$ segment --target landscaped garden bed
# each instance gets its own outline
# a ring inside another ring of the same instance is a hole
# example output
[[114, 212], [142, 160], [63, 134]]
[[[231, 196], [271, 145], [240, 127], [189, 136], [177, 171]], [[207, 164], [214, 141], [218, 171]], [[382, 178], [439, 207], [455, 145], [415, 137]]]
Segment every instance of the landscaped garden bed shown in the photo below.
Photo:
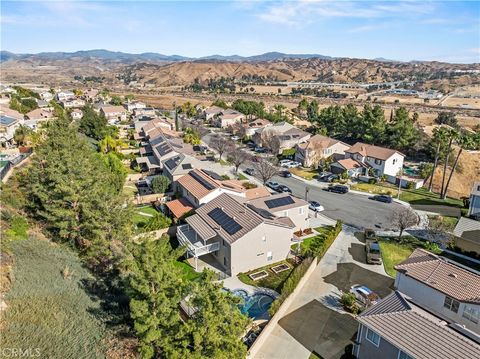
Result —
[[270, 269], [276, 274], [277, 274], [286, 270], [290, 269], [290, 266], [288, 264], [284, 263], [281, 264], [273, 267]]
[[269, 275], [267, 271], [263, 270], [262, 271], [254, 272], [256, 273], [249, 274], [249, 276], [252, 280], [257, 281], [266, 277]]
[[[287, 260], [275, 263], [253, 270], [249, 272], [243, 273], [238, 274], [238, 278], [244, 283], [250, 285], [258, 287], [263, 287], [275, 290], [275, 291], [280, 292], [282, 288], [284, 283], [289, 276], [296, 265], [293, 259], [287, 259]], [[256, 280], [252, 279], [250, 275], [265, 271], [264, 272], [268, 273], [266, 277]], [[289, 266], [289, 268], [280, 272], [276, 273], [271, 269], [279, 266], [283, 264]]]

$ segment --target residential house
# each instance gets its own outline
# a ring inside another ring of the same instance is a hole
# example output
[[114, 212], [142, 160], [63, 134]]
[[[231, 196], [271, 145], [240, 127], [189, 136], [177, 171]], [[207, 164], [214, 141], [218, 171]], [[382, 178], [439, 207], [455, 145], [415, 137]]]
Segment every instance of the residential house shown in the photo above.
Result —
[[48, 102], [50, 102], [54, 97], [54, 96], [51, 92], [47, 91], [44, 91], [40, 93], [40, 98], [45, 101]]
[[134, 116], [156, 116], [156, 110], [152, 107], [144, 107], [142, 108], [135, 108], [133, 111]]
[[2, 146], [9, 147], [13, 144], [13, 140], [14, 134], [16, 130], [22, 123], [22, 121], [6, 115], [0, 113], [0, 143]]
[[39, 122], [47, 121], [54, 118], [55, 116], [53, 109], [54, 108], [48, 107], [50, 108], [39, 108], [31, 111], [26, 114], [25, 115], [25, 120], [24, 124], [29, 127], [33, 129], [37, 128]]
[[172, 131], [174, 130], [174, 121], [168, 118], [152, 118], [147, 116], [143, 116], [138, 118], [134, 121], [134, 126], [135, 130], [134, 139], [139, 140], [145, 139], [149, 138], [149, 133], [154, 130], [157, 129]]
[[470, 196], [469, 205], [468, 216], [478, 216], [480, 220], [480, 182], [476, 181], [478, 182], [474, 182], [471, 192]]
[[202, 162], [191, 156], [183, 154], [179, 154], [169, 159], [163, 161], [163, 175], [169, 179], [172, 184], [172, 190], [175, 192], [177, 188], [177, 183], [178, 179], [187, 174], [195, 168], [202, 168]]
[[195, 214], [186, 218], [187, 224], [177, 226], [177, 237], [180, 243], [186, 246], [188, 255], [196, 259], [201, 256], [209, 254], [217, 261], [227, 274], [234, 275], [280, 261], [285, 259], [290, 251], [290, 247], [294, 229], [294, 224], [289, 218], [285, 217], [280, 218], [261, 211], [256, 211], [237, 197], [224, 193], [198, 208]]
[[99, 93], [100, 92], [96, 89], [88, 89], [83, 92], [83, 97], [86, 101], [90, 102], [94, 102], [96, 100]]
[[288, 217], [294, 224], [295, 231], [306, 229], [310, 227], [308, 214], [309, 210], [309, 203], [301, 199], [292, 196], [286, 193], [280, 193], [269, 196], [250, 200], [247, 202], [249, 206], [252, 206], [261, 211], [265, 212], [270, 212], [273, 216], [280, 217]]
[[225, 109], [216, 106], [212, 106], [203, 110], [203, 115], [206, 121], [209, 122], [215, 117], [221, 114], [224, 110]]
[[295, 146], [296, 151], [295, 156], [295, 161], [300, 162], [305, 167], [309, 167], [313, 166], [317, 167], [320, 161], [333, 156], [337, 158], [344, 158], [345, 152], [350, 146], [338, 140], [318, 134], [309, 138], [306, 142], [300, 143]]
[[279, 153], [286, 149], [294, 148], [297, 144], [305, 142], [311, 137], [311, 134], [302, 130], [301, 130], [287, 122], [278, 122], [264, 127], [257, 130], [252, 138], [257, 146], [265, 146], [270, 136], [277, 137], [279, 144]]
[[[360, 163], [365, 170], [361, 173], [357, 173], [360, 175], [369, 175], [370, 170], [373, 171], [373, 175], [379, 177], [385, 175], [390, 183], [396, 183], [397, 177], [401, 172], [403, 167], [403, 160], [405, 156], [401, 153], [395, 150], [377, 146], [357, 142], [357, 143], [345, 150], [345, 158], [354, 160]], [[338, 167], [335, 163], [334, 167]]]
[[454, 323], [466, 328], [480, 335], [480, 273], [436, 255], [422, 249], [415, 249], [408, 259], [396, 266], [397, 273], [395, 281], [395, 288], [399, 291], [410, 297], [417, 303], [435, 315], [450, 323]]
[[467, 252], [474, 252], [480, 255], [480, 221], [468, 218], [461, 217], [457, 223], [453, 232], [456, 237], [454, 240], [456, 246]]
[[132, 112], [136, 109], [143, 109], [147, 107], [145, 103], [138, 101], [129, 101], [123, 104], [123, 105], [126, 109], [128, 112]]
[[245, 115], [237, 111], [230, 109], [226, 109], [216, 116], [211, 120], [212, 125], [213, 125], [220, 128], [225, 128], [241, 122], [245, 119]]
[[358, 359], [432, 359], [436, 358], [449, 359], [474, 359], [480, 357], [479, 337], [459, 325], [449, 323], [418, 303], [416, 299], [398, 291], [396, 291], [362, 313], [356, 318], [359, 324], [353, 352], [354, 357]]
[[267, 126], [271, 125], [271, 122], [265, 119], [255, 119], [243, 125], [245, 129], [245, 135], [248, 137], [252, 137], [255, 133], [258, 130]]
[[177, 189], [181, 196], [189, 201], [194, 207], [198, 207], [209, 202], [224, 193], [249, 200], [262, 197], [269, 196], [270, 192], [265, 187], [261, 186], [250, 189], [245, 188], [242, 181], [232, 180], [225, 180], [214, 172], [203, 169], [193, 169], [188, 174], [181, 177], [177, 180]]
[[355, 178], [366, 173], [369, 167], [361, 162], [355, 160], [351, 158], [344, 158], [332, 163], [330, 167], [331, 172], [335, 174], [342, 174], [347, 171], [348, 176]]
[[55, 98], [57, 102], [62, 102], [71, 100], [76, 98], [76, 95], [71, 91], [60, 91], [56, 93]]
[[127, 115], [126, 111], [123, 106], [109, 105], [105, 106], [101, 106], [100, 113], [104, 115], [107, 120], [110, 124], [114, 124], [120, 121], [124, 121], [127, 119]]
[[83, 112], [79, 109], [73, 109], [71, 113], [71, 116], [73, 120], [80, 120], [83, 116]]
[[85, 101], [81, 99], [76, 98], [72, 98], [72, 99], [65, 100], [60, 102], [61, 106], [66, 109], [85, 106]]
[[50, 106], [49, 102], [45, 101], [46, 100], [36, 99], [37, 105], [39, 108], [43, 108], [48, 107]]

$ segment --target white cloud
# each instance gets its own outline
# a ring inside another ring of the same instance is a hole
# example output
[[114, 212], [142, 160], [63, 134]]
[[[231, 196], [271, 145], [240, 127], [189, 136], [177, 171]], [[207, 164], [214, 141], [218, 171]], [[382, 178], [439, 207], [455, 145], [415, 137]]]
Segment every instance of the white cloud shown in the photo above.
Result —
[[263, 7], [257, 15], [261, 19], [268, 22], [291, 25], [300, 25], [324, 18], [336, 18], [375, 19], [392, 16], [399, 17], [416, 16], [428, 14], [432, 12], [434, 8], [433, 3], [427, 2], [410, 2], [410, 1], [394, 3], [361, 2], [345, 1], [311, 0], [303, 0], [294, 2], [288, 1], [276, 2]]

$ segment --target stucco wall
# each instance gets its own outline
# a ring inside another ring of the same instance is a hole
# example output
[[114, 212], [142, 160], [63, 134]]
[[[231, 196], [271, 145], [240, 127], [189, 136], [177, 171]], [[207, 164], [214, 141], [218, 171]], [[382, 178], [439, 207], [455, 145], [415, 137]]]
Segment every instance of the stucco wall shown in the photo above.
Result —
[[480, 305], [476, 305], [463, 303], [460, 303], [458, 312], [456, 313], [444, 307], [444, 303], [446, 295], [403, 274], [398, 272], [395, 281], [395, 288], [413, 299], [428, 310], [435, 312], [439, 315], [449, 319], [454, 322], [465, 325], [469, 329], [474, 331], [480, 334], [480, 324], [476, 324], [467, 319], [462, 316], [466, 305], [480, 310]]
[[[235, 242], [231, 246], [231, 269], [232, 275], [247, 271], [286, 259], [290, 250], [291, 240], [293, 236], [293, 229], [263, 223], [243, 237]], [[272, 252], [272, 259], [267, 261], [267, 256], [268, 252]]]
[[384, 339], [380, 337], [379, 345], [378, 347], [366, 339], [367, 329], [364, 325], [360, 325], [359, 332], [360, 345], [356, 345], [354, 353], [356, 354], [358, 359], [397, 359], [398, 357], [399, 349]]

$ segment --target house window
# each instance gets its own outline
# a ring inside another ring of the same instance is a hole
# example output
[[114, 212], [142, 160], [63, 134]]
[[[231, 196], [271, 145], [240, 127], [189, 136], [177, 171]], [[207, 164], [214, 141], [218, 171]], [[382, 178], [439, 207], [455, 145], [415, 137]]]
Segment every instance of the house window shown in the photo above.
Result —
[[226, 243], [225, 240], [222, 239], [222, 246], [225, 247], [226, 247]]
[[450, 297], [446, 296], [445, 299], [444, 303], [444, 307], [452, 311], [453, 312], [458, 313], [459, 306], [459, 302], [456, 300]]
[[397, 159], [393, 159], [393, 163], [394, 165], [397, 161]]
[[273, 260], [273, 253], [271, 252], [267, 252], [267, 261], [269, 261]]
[[478, 324], [479, 323], [480, 313], [480, 309], [477, 309], [472, 307], [466, 306], [463, 312], [463, 317], [469, 320], [474, 323]]
[[412, 359], [414, 358], [404, 352], [400, 350], [399, 351], [397, 359]]
[[228, 261], [226, 257], [224, 257], [223, 260], [224, 265], [227, 266], [228, 265]]
[[375, 164], [380, 165], [382, 164], [382, 160], [378, 159], [375, 159], [374, 163], [375, 161]]
[[367, 328], [367, 331], [366, 336], [367, 340], [371, 342], [373, 344], [378, 347], [379, 345], [380, 340], [380, 336], [378, 334], [371, 330]]

